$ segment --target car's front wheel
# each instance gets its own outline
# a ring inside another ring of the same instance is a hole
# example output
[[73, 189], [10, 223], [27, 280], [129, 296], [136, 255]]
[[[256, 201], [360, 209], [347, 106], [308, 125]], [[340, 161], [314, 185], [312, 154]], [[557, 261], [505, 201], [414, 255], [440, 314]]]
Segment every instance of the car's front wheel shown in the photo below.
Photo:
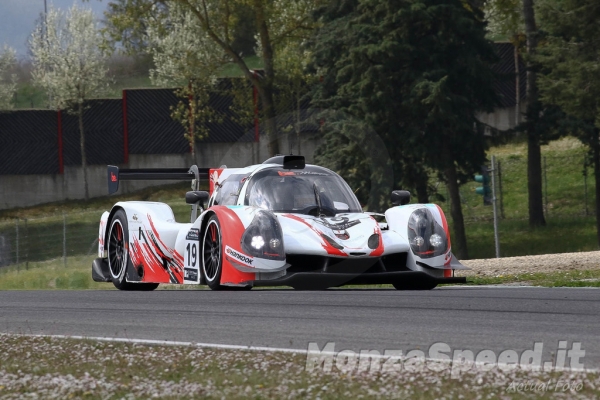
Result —
[[215, 290], [220, 290], [224, 287], [220, 284], [223, 262], [223, 255], [222, 238], [219, 220], [217, 216], [214, 215], [209, 218], [203, 237], [202, 246], [202, 273], [206, 282], [210, 289]]

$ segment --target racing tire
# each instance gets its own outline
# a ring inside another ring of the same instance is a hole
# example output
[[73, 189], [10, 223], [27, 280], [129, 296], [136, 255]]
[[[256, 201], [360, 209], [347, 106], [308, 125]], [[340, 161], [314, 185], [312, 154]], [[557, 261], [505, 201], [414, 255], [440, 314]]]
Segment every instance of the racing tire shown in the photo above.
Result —
[[129, 264], [128, 241], [128, 227], [126, 215], [123, 210], [118, 210], [111, 220], [107, 243], [108, 264], [112, 282], [115, 287], [120, 290], [135, 291], [152, 291], [160, 285], [157, 283], [135, 283], [127, 282], [126, 278], [127, 272], [127, 265]]
[[213, 215], [209, 219], [206, 226], [202, 240], [202, 261], [201, 270], [204, 280], [211, 290], [222, 290], [226, 288], [220, 284], [223, 265], [223, 251], [221, 230], [219, 221], [217, 216]]

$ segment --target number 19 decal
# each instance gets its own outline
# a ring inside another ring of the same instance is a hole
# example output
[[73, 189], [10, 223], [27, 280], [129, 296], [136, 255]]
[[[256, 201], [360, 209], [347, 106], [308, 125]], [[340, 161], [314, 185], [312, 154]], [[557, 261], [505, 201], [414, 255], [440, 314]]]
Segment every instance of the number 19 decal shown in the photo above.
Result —
[[187, 259], [187, 266], [195, 268], [197, 263], [197, 261], [198, 243], [192, 242], [194, 243], [188, 243], [186, 247]]
[[186, 237], [186, 244], [184, 258], [184, 283], [199, 283], [199, 269], [198, 267], [201, 261], [199, 258], [199, 230], [195, 228], [191, 228]]

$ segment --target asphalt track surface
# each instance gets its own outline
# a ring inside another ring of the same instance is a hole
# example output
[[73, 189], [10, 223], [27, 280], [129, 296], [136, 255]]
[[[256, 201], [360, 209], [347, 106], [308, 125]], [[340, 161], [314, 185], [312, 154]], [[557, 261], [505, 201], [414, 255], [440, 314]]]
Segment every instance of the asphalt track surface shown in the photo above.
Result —
[[568, 341], [568, 349], [577, 341], [586, 352], [582, 360], [586, 368], [600, 368], [600, 289], [477, 287], [453, 287], [421, 292], [386, 290], [330, 290], [324, 291], [256, 290], [245, 292], [213, 292], [206, 290], [177, 290], [146, 292], [92, 291], [0, 291], [0, 332], [28, 334], [72, 335], [162, 340], [302, 349], [306, 350], [309, 342], [316, 342], [321, 349], [327, 342], [335, 342], [335, 350], [399, 350], [422, 349], [426, 354], [431, 344], [445, 342], [454, 350], [493, 350], [497, 355], [504, 350], [532, 350], [535, 342], [543, 342], [544, 360], [551, 359], [561, 341]]

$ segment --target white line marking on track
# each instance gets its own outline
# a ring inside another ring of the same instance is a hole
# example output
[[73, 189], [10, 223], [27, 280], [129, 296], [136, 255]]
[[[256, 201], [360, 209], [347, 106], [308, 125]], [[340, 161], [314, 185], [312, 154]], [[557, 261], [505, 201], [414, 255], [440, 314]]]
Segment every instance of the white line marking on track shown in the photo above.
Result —
[[[275, 352], [308, 355], [312, 354], [319, 355], [328, 355], [337, 356], [338, 352], [316, 351], [310, 351], [301, 349], [281, 348], [221, 344], [177, 341], [161, 340], [100, 337], [84, 336], [55, 335], [33, 334], [8, 334], [16, 336], [64, 339], [87, 340], [92, 340], [109, 342], [139, 344], [153, 345], [174, 346], [209, 348], [229, 350], [240, 350], [262, 352]], [[583, 368], [585, 369], [562, 367], [554, 367], [551, 372], [572, 372], [599, 373], [600, 369], [596, 368]], [[396, 360], [402, 360], [406, 357], [399, 356], [373, 355], [368, 356], [375, 359]], [[426, 357], [422, 360], [426, 362], [446, 362], [451, 365], [451, 360], [435, 359]], [[489, 363], [475, 361], [472, 365], [484, 367], [489, 367]], [[496, 367], [502, 367], [513, 366], [513, 364], [496, 363]]]
[[307, 354], [307, 350], [298, 349], [265, 347], [255, 346], [234, 345], [194, 342], [174, 341], [164, 340], [142, 339], [117, 338], [107, 337], [80, 336], [60, 335], [28, 334], [18, 334], [14, 336], [38, 337], [62, 339], [91, 340], [110, 342], [138, 344], [155, 345], [173, 346], [196, 347], [235, 350], [262, 351], [273, 352], [281, 352], [290, 353]]
[[434, 289], [434, 290], [447, 289], [533, 289], [531, 288], [540, 289], [577, 289], [596, 290], [600, 289], [600, 287], [547, 287], [543, 286], [523, 285], [454, 285], [452, 286], [445, 286]]

